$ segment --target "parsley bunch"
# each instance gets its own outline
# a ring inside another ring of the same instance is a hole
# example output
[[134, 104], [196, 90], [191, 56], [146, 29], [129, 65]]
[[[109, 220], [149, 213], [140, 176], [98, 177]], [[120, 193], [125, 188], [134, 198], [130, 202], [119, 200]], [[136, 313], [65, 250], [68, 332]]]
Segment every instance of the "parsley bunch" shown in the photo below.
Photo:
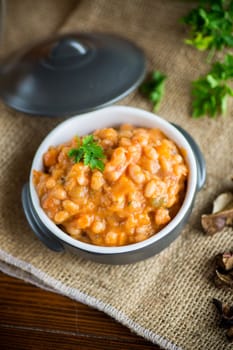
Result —
[[96, 168], [97, 169], [101, 171], [105, 170], [104, 169], [104, 164], [102, 160], [105, 158], [102, 147], [97, 144], [94, 140], [94, 139], [93, 135], [88, 135], [82, 138], [82, 140], [81, 145], [78, 138], [78, 147], [69, 150], [68, 155], [70, 158], [74, 158], [74, 161], [77, 162], [83, 161], [85, 165], [89, 165], [92, 170]]
[[155, 113], [158, 110], [159, 106], [164, 94], [165, 86], [166, 75], [158, 71], [153, 71], [150, 77], [140, 86], [140, 90], [142, 94], [148, 98], [153, 104], [153, 109]]
[[180, 21], [190, 27], [189, 38], [185, 40], [186, 43], [195, 47], [200, 51], [211, 50], [214, 52], [216, 50], [220, 50], [226, 47], [233, 47], [233, 37], [232, 33], [233, 29], [233, 0], [199, 0], [199, 6], [190, 11], [190, 13], [185, 16]]
[[209, 72], [206, 76], [200, 78], [193, 82], [192, 94], [194, 98], [192, 105], [192, 115], [194, 118], [198, 118], [204, 115], [208, 115], [211, 117], [215, 117], [219, 114], [224, 114], [227, 109], [227, 103], [228, 97], [233, 97], [233, 89], [225, 82], [233, 78], [233, 55], [227, 54], [225, 58], [223, 63], [219, 62], [215, 62]]

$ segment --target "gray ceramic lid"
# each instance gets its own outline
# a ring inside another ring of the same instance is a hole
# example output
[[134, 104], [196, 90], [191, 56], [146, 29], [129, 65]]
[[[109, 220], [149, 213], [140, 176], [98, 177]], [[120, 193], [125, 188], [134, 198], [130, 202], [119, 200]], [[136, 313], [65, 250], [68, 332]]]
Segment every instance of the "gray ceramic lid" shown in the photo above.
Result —
[[114, 35], [98, 33], [75, 33], [65, 35], [43, 42], [2, 65], [0, 71], [0, 96], [6, 104], [17, 110], [36, 115], [61, 116], [83, 113], [108, 105], [124, 97], [136, 88], [141, 82], [145, 75], [145, 58], [143, 52], [133, 43], [123, 38]]

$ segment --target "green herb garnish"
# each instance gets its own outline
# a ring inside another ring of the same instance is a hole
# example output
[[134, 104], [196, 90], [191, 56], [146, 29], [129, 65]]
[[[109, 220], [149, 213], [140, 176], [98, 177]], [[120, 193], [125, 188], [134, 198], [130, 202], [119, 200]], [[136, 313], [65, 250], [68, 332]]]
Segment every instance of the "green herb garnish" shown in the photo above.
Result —
[[188, 25], [190, 27], [189, 38], [185, 40], [185, 43], [191, 45], [195, 47], [200, 51], [211, 50], [212, 54], [217, 50], [220, 50], [226, 47], [233, 47], [233, 37], [232, 33], [233, 29], [233, 0], [199, 0], [199, 4], [197, 8], [192, 9], [187, 15], [181, 18], [181, 22]]
[[140, 90], [142, 94], [149, 98], [149, 99], [153, 104], [153, 109], [155, 113], [158, 110], [159, 106], [164, 94], [165, 86], [166, 75], [158, 71], [153, 71], [150, 77], [140, 86]]
[[102, 160], [105, 158], [102, 147], [95, 142], [94, 139], [93, 135], [88, 135], [84, 137], [83, 136], [81, 143], [80, 143], [78, 138], [77, 140], [78, 146], [77, 148], [73, 148], [69, 150], [68, 155], [70, 158], [74, 158], [74, 161], [77, 162], [83, 161], [84, 165], [89, 165], [92, 170], [96, 168], [97, 169], [101, 171], [105, 170], [104, 169], [104, 164]]
[[227, 100], [229, 96], [233, 96], [233, 89], [225, 82], [233, 78], [233, 56], [229, 54], [226, 55], [223, 63], [219, 62], [215, 62], [212, 66], [212, 68], [209, 73], [205, 76], [200, 78], [193, 82], [192, 94], [194, 98], [192, 105], [192, 115], [195, 119], [205, 115], [209, 115], [211, 117], [215, 117], [219, 114], [225, 114], [227, 110]]

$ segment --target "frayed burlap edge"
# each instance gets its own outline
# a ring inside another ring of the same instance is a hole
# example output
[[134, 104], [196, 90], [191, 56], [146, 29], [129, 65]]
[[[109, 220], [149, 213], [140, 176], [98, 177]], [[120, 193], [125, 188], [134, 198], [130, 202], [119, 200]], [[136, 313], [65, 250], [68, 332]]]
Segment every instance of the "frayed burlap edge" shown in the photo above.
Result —
[[[0, 270], [5, 273], [13, 277], [19, 278], [38, 287], [42, 288], [49, 291], [58, 293], [84, 304], [104, 312], [133, 331], [140, 336], [141, 336], [155, 344], [167, 350], [182, 350], [182, 349], [159, 335], [141, 326], [129, 318], [123, 313], [110, 305], [82, 292], [76, 288], [71, 288], [67, 286], [36, 268], [36, 267], [13, 256], [0, 249]], [[42, 282], [46, 280], [46, 284]]]

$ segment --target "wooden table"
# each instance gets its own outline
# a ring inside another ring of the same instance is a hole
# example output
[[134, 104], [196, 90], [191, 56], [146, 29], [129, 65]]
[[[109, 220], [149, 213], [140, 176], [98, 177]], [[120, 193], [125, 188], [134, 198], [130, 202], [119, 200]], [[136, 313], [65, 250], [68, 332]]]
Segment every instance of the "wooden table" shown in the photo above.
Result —
[[122, 350], [134, 349], [147, 350], [151, 349], [156, 350], [160, 350], [157, 346], [132, 333], [126, 328], [105, 314], [68, 298], [51, 292], [46, 291], [26, 283], [18, 279], [7, 276], [0, 272], [0, 350], [26, 350], [30, 349], [37, 350], [56, 350], [61, 349], [90, 350], [104, 349], [109, 350], [113, 349]]

